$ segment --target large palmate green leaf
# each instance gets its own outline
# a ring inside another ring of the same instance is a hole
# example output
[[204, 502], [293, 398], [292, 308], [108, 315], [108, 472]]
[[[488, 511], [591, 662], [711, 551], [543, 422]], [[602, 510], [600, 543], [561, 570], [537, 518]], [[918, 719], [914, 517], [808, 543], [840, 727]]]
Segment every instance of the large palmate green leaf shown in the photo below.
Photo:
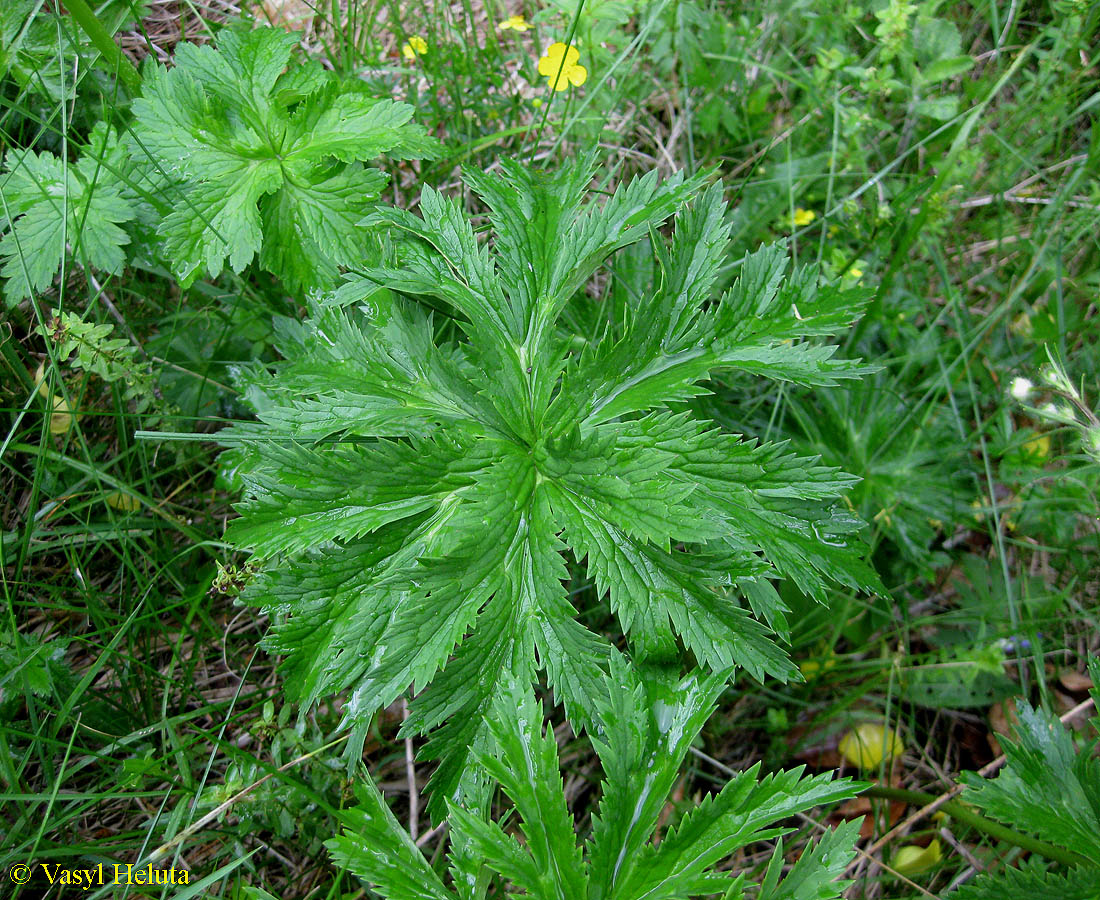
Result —
[[[488, 206], [491, 234], [480, 236], [459, 204], [425, 188], [418, 215], [382, 209], [369, 218], [394, 233], [381, 265], [366, 267], [331, 294], [314, 299], [306, 321], [278, 323], [282, 364], [244, 379], [261, 422], [223, 432], [224, 441], [244, 444], [246, 497], [227, 537], [263, 560], [263, 573], [246, 597], [273, 615], [269, 648], [285, 655], [288, 687], [303, 702], [347, 690], [346, 717], [361, 721], [414, 685], [418, 696], [404, 733], [436, 731], [425, 750], [443, 761], [434, 783], [451, 795], [467, 762], [490, 738], [486, 716], [506, 683], [530, 683], [541, 669], [578, 728], [595, 721], [594, 695], [613, 653], [610, 642], [581, 625], [565, 585], [573, 559], [610, 605], [637, 655], [667, 659], [685, 651], [713, 672], [742, 667], [755, 677], [791, 678], [797, 671], [771, 636], [786, 611], [767, 579], [784, 576], [822, 600], [828, 583], [874, 589], [876, 581], [853, 534], [861, 525], [838, 501], [852, 479], [784, 449], [730, 435], [669, 405], [703, 391], [710, 372], [731, 367], [817, 385], [860, 374], [862, 366], [833, 359], [833, 347], [797, 339], [840, 330], [858, 311], [863, 295], [819, 285], [805, 270], [789, 273], [783, 248], [767, 248], [741, 261], [741, 275], [725, 294], [713, 291], [726, 240], [720, 191], [677, 176], [662, 183], [650, 175], [622, 185], [602, 204], [587, 198], [591, 164], [581, 160], [550, 176], [505, 162], [499, 174], [469, 173], [466, 180]], [[631, 243], [649, 254], [652, 272], [634, 307], [620, 307], [587, 339], [568, 328], [593, 301], [584, 292], [598, 269]], [[674, 237], [665, 245], [655, 230], [675, 217]]]

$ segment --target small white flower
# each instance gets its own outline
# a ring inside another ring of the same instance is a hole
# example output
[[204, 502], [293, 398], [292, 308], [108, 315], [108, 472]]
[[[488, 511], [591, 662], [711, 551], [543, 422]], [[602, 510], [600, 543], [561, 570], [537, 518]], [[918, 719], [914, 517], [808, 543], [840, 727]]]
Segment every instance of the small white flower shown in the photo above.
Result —
[[1011, 394], [1017, 400], [1022, 402], [1027, 400], [1033, 387], [1033, 383], [1029, 379], [1022, 377], [1015, 377], [1011, 386]]

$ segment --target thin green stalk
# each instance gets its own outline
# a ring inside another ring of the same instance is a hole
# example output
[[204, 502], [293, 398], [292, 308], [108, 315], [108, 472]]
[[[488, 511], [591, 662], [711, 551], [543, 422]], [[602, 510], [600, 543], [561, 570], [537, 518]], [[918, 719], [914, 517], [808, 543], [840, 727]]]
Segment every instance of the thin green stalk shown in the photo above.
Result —
[[121, 51], [111, 35], [98, 19], [85, 0], [66, 0], [65, 5], [72, 17], [86, 33], [95, 47], [121, 78], [131, 95], [139, 93], [142, 83], [140, 74], [137, 69]]
[[[1071, 851], [1021, 833], [984, 817], [965, 804], [957, 800], [948, 800], [939, 804], [939, 809], [948, 815], [996, 839], [1010, 843], [1023, 849], [1037, 853], [1049, 859], [1073, 866], [1091, 866], [1090, 861]], [[905, 802], [917, 806], [927, 805], [940, 799], [934, 794], [874, 784], [865, 791], [866, 795], [882, 799]]]

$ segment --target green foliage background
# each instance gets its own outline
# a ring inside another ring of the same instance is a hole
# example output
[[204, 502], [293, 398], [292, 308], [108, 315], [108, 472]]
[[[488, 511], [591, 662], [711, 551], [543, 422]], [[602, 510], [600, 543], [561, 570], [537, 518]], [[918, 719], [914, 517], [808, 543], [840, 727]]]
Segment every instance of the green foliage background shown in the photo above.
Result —
[[[445, 896], [466, 878], [498, 897], [506, 881], [536, 896], [744, 895], [774, 898], [851, 896], [1094, 897], [1100, 800], [1084, 676], [1097, 652], [1097, 298], [1100, 293], [1100, 9], [1074, 0], [1026, 4], [909, 2], [738, 4], [692, 0], [591, 0], [526, 7], [476, 3], [194, 4], [15, 0], [0, 7], [0, 361], [0, 589], [0, 856], [3, 862], [155, 859], [210, 876], [209, 896], [361, 897], [359, 876], [397, 896]], [[906, 753], [858, 776], [874, 782], [863, 857], [848, 865], [856, 825], [820, 832], [794, 812], [834, 825], [853, 784], [829, 779], [841, 735], [866, 721], [899, 731]], [[552, 41], [576, 45], [588, 80], [557, 94], [535, 70]], [[879, 845], [897, 818], [961, 785], [955, 805]], [[920, 872], [893, 867], [898, 847], [938, 841], [941, 859]], [[619, 837], [634, 866], [619, 886], [604, 881]], [[661, 760], [659, 792], [636, 778], [652, 750]], [[690, 723], [673, 753], [659, 711]], [[972, 775], [1003, 750], [1009, 763], [995, 779]], [[707, 688], [697, 696], [681, 678], [698, 665]], [[645, 833], [608, 836], [636, 814]], [[400, 50], [415, 35], [429, 48], [408, 60]], [[493, 880], [473, 862], [481, 852], [505, 878]], [[558, 860], [577, 880], [545, 878]], [[683, 862], [708, 842], [723, 853]], [[521, 13], [531, 30], [496, 27]]]

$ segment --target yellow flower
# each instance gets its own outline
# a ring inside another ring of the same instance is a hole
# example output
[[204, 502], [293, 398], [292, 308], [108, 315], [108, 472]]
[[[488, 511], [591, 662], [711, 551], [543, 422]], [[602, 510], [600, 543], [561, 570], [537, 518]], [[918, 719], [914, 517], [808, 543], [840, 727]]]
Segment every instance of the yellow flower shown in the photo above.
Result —
[[901, 846], [891, 861], [891, 867], [900, 874], [906, 876], [911, 876], [923, 873], [931, 868], [942, 859], [942, 850], [938, 839], [934, 839], [926, 849], [916, 845]]
[[506, 20], [499, 23], [498, 30], [514, 30], [518, 32], [523, 32], [533, 27], [527, 23], [523, 15], [513, 15]]
[[402, 46], [402, 54], [406, 59], [411, 61], [427, 52], [428, 46], [424, 38], [417, 36], [413, 36]]
[[565, 91], [570, 84], [577, 86], [584, 84], [587, 78], [587, 69], [577, 64], [580, 54], [575, 47], [556, 42], [550, 46], [538, 64], [538, 74], [548, 78], [548, 85], [556, 91]]
[[811, 210], [807, 210], [800, 208], [796, 208], [794, 213], [793, 222], [796, 227], [801, 227], [806, 226], [813, 222], [816, 218], [816, 213]]
[[904, 751], [904, 744], [896, 732], [888, 732], [880, 725], [872, 723], [863, 723], [847, 733], [841, 740], [838, 748], [840, 752], [849, 762], [863, 769], [875, 769], [885, 759], [888, 763]]
[[854, 265], [849, 268], [848, 273], [851, 277], [857, 280], [861, 279], [863, 275], [863, 271], [858, 265]]
[[1051, 439], [1048, 434], [1041, 434], [1027, 441], [1023, 445], [1023, 450], [1026, 455], [1037, 461], [1045, 460], [1050, 455]]

